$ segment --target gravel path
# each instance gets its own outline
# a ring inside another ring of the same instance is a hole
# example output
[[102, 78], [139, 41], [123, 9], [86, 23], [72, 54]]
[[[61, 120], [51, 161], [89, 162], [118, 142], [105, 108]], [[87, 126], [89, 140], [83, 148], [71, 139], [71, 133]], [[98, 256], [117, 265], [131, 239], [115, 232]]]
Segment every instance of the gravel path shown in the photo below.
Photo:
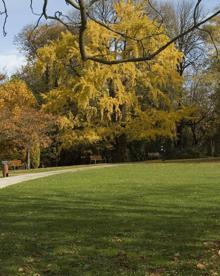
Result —
[[0, 189], [13, 185], [23, 182], [36, 179], [50, 176], [55, 175], [66, 173], [72, 173], [80, 171], [88, 170], [105, 168], [117, 166], [115, 165], [104, 164], [106, 165], [101, 164], [103, 165], [84, 166], [84, 167], [68, 169], [52, 171], [36, 173], [25, 174], [6, 178], [0, 178]]

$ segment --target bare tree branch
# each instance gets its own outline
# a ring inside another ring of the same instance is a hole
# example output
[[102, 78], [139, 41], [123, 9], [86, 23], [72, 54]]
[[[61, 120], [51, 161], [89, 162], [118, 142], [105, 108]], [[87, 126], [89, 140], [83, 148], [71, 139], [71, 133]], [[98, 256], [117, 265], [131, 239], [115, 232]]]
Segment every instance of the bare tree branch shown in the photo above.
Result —
[[30, 6], [31, 12], [34, 14], [32, 15], [41, 16], [41, 14], [35, 12], [33, 6], [33, 0], [30, 0]]
[[199, 14], [200, 5], [202, 1], [203, 0], [197, 0], [197, 2], [194, 10], [193, 17], [194, 21], [194, 25], [198, 24], [197, 23], [198, 14]]
[[86, 9], [85, 5], [84, 0], [79, 0], [80, 11], [81, 21], [81, 25], [79, 35], [79, 41], [80, 53], [83, 61], [86, 61], [88, 58], [86, 54], [85, 47], [85, 39], [84, 39], [86, 28], [87, 30], [87, 16]]
[[80, 10], [80, 8], [78, 4], [77, 4], [72, 0], [65, 0], [65, 2], [74, 8], [78, 10]]
[[[43, 17], [47, 20], [53, 20], [57, 21], [63, 25], [70, 31], [71, 31], [71, 29], [68, 23], [66, 23], [63, 19], [62, 21], [62, 17], [67, 19], [70, 20], [70, 18], [66, 15], [65, 15], [60, 11], [56, 11], [52, 17], [52, 15], [48, 15], [47, 10], [48, 4], [48, 0], [44, 0], [42, 11], [42, 13], [40, 14], [35, 27], [34, 30], [39, 26], [40, 22]], [[33, 0], [31, 0], [31, 9], [33, 12]], [[72, 1], [67, 1], [70, 2]]]
[[[163, 51], [171, 45], [192, 32], [199, 28], [206, 23], [212, 19], [220, 14], [220, 9], [215, 12], [204, 19], [200, 21], [197, 16], [202, 2], [202, 0], [197, 0], [195, 6], [193, 15], [192, 15], [194, 22], [192, 26], [172, 38], [166, 43], [162, 46], [158, 48], [155, 52], [150, 53], [146, 53], [146, 52], [143, 46], [143, 39], [137, 39], [134, 37], [130, 37], [125, 34], [115, 30], [110, 25], [100, 21], [93, 17], [89, 15], [89, 11], [93, 5], [98, 4], [100, 0], [63, 0], [63, 2], [70, 6], [75, 10], [79, 11], [80, 15], [79, 38], [79, 47], [81, 56], [83, 61], [91, 60], [97, 62], [109, 65], [131, 62], [139, 62], [148, 61], [153, 59]], [[108, 60], [100, 57], [94, 56], [89, 56], [86, 52], [85, 38], [86, 32], [88, 25], [88, 20], [91, 20], [112, 32], [117, 34], [122, 37], [126, 39], [131, 39], [135, 41], [143, 48], [143, 54], [139, 57], [134, 57], [132, 58]], [[69, 22], [69, 18], [60, 11], [55, 12], [54, 15], [49, 15], [47, 10], [48, 8], [48, 0], [43, 0], [42, 12], [37, 16], [39, 16], [36, 27], [38, 26], [42, 18], [44, 18], [47, 20], [53, 20], [57, 21], [63, 25], [70, 31], [72, 22]], [[5, 16], [3, 27], [3, 34], [6, 35], [6, 24], [8, 16], [8, 13], [6, 4], [7, 0], [0, 0], [3, 3], [4, 9], [0, 14]], [[160, 27], [163, 23], [163, 14], [156, 8], [154, 6], [151, 0], [147, 0], [149, 5], [160, 18]], [[30, 0], [30, 6], [32, 13], [38, 15], [34, 12], [33, 5], [33, 0]], [[161, 35], [159, 32], [155, 35]], [[151, 37], [155, 36], [151, 33]]]
[[[206, 32], [208, 34], [213, 45], [216, 53], [216, 57], [217, 59], [219, 55], [217, 45], [216, 47], [215, 41], [213, 37], [211, 32], [208, 30], [203, 28], [203, 29], [199, 27], [197, 27], [197, 29], [203, 32]], [[199, 7], [201, 3], [202, 0], [198, 0], [194, 10], [194, 14], [193, 17], [194, 21], [194, 25], [198, 24], [197, 23], [197, 16], [199, 11]]]
[[[92, 56], [88, 56], [86, 55], [84, 39], [84, 35], [87, 28], [87, 15], [84, 0], [79, 0], [80, 9], [81, 13], [81, 26], [80, 33], [79, 37], [80, 37], [79, 41], [80, 45], [80, 52], [83, 60], [86, 61], [86, 60], [90, 60], [108, 65], [112, 65], [116, 64], [134, 62], [140, 62], [152, 60], [154, 58], [167, 48], [174, 43], [179, 39], [183, 37], [197, 29], [215, 17], [220, 14], [220, 10], [218, 10], [213, 14], [209, 16], [203, 20], [198, 22], [194, 21], [194, 25], [183, 32], [173, 38], [168, 42], [154, 52], [149, 54], [148, 55], [135, 58], [122, 59], [108, 60], [103, 59]], [[197, 12], [202, 1], [203, 0], [198, 0], [194, 11], [194, 15], [196, 16]]]
[[3, 11], [0, 11], [0, 15], [4, 15], [3, 31], [3, 35], [6, 36], [7, 34], [6, 29], [6, 25], [8, 17], [8, 12], [5, 0], [1, 0], [3, 5]]
[[154, 6], [151, 1], [152, 0], [148, 0], [148, 4], [150, 7], [161, 19], [159, 22], [160, 22], [159, 28], [163, 25], [164, 19], [162, 13], [155, 7]]

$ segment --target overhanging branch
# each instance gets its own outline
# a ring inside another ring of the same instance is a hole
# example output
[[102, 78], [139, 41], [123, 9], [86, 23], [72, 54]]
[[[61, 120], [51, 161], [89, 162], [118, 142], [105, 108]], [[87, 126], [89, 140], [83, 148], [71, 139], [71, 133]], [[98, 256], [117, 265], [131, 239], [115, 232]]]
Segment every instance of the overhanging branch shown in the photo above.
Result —
[[3, 35], [6, 36], [7, 34], [6, 29], [6, 25], [8, 17], [8, 12], [5, 0], [1, 0], [3, 5], [3, 11], [0, 11], [0, 15], [3, 15], [4, 16], [3, 29]]
[[[109, 65], [131, 62], [139, 62], [148, 61], [153, 59], [163, 51], [182, 37], [187, 35], [200, 27], [212, 19], [220, 14], [220, 10], [217, 11], [201, 21], [197, 21], [197, 14], [201, 4], [203, 0], [197, 0], [195, 6], [193, 15], [194, 19], [194, 24], [188, 29], [171, 39], [165, 44], [159, 48], [154, 52], [146, 54], [143, 48], [143, 56], [124, 59], [109, 60], [95, 56], [89, 56], [86, 52], [85, 37], [88, 24], [88, 20], [92, 20], [98, 24], [124, 38], [131, 39], [135, 40], [138, 43], [143, 42], [133, 37], [128, 37], [124, 34], [115, 30], [108, 25], [102, 22], [100, 22], [95, 18], [89, 16], [89, 10], [93, 5], [98, 3], [101, 0], [92, 0], [88, 1], [82, 0], [64, 0], [62, 1], [76, 10], [79, 11], [80, 15], [79, 40], [79, 47], [81, 56], [83, 61], [91, 60], [97, 62]], [[55, 12], [54, 15], [49, 15], [47, 11], [48, 5], [48, 0], [43, 0], [42, 13], [38, 14], [39, 18], [37, 22], [37, 27], [43, 17], [47, 20], [53, 20], [57, 21], [65, 26], [69, 30], [71, 30], [71, 23], [67, 21], [65, 15], [60, 11]], [[6, 34], [6, 24], [8, 16], [7, 4], [7, 0], [0, 0], [3, 5], [3, 11], [0, 11], [0, 15], [4, 15], [3, 31], [4, 37]], [[151, 8], [155, 10], [161, 18], [162, 22], [163, 20], [162, 16], [160, 13], [153, 5], [150, 0], [147, 0]], [[30, 0], [30, 7], [33, 13], [37, 15], [33, 9], [33, 0]], [[152, 38], [155, 34], [151, 34]]]
[[[82, 58], [84, 61], [89, 60], [100, 63], [108, 65], [120, 64], [123, 63], [140, 62], [149, 61], [153, 59], [162, 52], [182, 37], [183, 37], [197, 29], [220, 14], [220, 10], [218, 10], [214, 13], [203, 20], [202, 20], [198, 22], [196, 20], [196, 16], [199, 8], [202, 2], [202, 0], [198, 0], [195, 7], [194, 12], [194, 22], [193, 26], [176, 36], [168, 42], [162, 46], [154, 52], [146, 55], [147, 56], [142, 56], [134, 58], [122, 59], [108, 60], [87, 55], [85, 49], [85, 42], [84, 40], [85, 32], [87, 28], [87, 23], [88, 17], [84, 0], [78, 0], [80, 6], [81, 22], [80, 34], [79, 37], [80, 51]], [[109, 29], [107, 25], [105, 27]]]

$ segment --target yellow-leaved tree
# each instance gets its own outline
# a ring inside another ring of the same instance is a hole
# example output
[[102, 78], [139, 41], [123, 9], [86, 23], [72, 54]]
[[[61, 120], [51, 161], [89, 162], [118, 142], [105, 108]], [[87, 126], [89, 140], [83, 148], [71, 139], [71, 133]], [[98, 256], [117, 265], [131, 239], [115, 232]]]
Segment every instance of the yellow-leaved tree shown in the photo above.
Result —
[[[49, 73], [49, 78], [52, 83], [57, 83], [56, 88], [47, 93], [44, 98], [45, 102], [44, 109], [60, 116], [60, 136], [63, 146], [67, 147], [79, 143], [94, 143], [101, 140], [110, 140], [119, 145], [125, 145], [127, 140], [152, 139], [159, 137], [171, 137], [175, 136], [176, 123], [182, 115], [182, 111], [178, 109], [178, 92], [182, 81], [177, 71], [177, 65], [182, 57], [173, 44], [151, 61], [135, 63], [123, 63], [109, 66], [91, 61], [82, 62], [79, 50], [78, 36], [66, 31], [59, 40], [52, 42], [38, 50], [38, 58], [36, 64], [36, 69], [39, 74]], [[107, 59], [123, 59], [129, 57], [136, 57], [151, 52], [170, 39], [164, 34], [164, 26], [159, 26], [144, 13], [142, 5], [133, 5], [131, 1], [115, 4], [115, 9], [118, 23], [113, 25], [114, 33], [102, 26], [90, 21], [88, 25], [86, 37], [86, 53]], [[125, 153], [118, 148], [121, 161], [125, 159]], [[118, 35], [123, 31], [125, 36]]]

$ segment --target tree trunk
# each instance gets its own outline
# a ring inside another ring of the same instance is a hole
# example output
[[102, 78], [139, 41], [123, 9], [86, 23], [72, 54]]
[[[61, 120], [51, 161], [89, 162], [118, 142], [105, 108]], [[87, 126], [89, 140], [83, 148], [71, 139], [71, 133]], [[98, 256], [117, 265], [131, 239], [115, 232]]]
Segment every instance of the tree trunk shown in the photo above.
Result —
[[183, 123], [182, 121], [178, 123], [176, 127], [176, 138], [177, 136], [176, 141], [176, 146], [180, 151], [183, 147], [183, 137], [182, 139], [183, 135]]
[[198, 145], [198, 141], [196, 133], [196, 127], [195, 126], [191, 126], [191, 130], [193, 138], [193, 146], [197, 146]]
[[31, 167], [31, 151], [29, 146], [27, 149], [27, 169], [29, 170]]
[[127, 150], [127, 138], [126, 134], [123, 134], [117, 137], [116, 138], [116, 149], [114, 161], [117, 162], [123, 162], [128, 161]]
[[210, 140], [211, 156], [214, 157], [215, 153], [215, 143], [213, 139]]

